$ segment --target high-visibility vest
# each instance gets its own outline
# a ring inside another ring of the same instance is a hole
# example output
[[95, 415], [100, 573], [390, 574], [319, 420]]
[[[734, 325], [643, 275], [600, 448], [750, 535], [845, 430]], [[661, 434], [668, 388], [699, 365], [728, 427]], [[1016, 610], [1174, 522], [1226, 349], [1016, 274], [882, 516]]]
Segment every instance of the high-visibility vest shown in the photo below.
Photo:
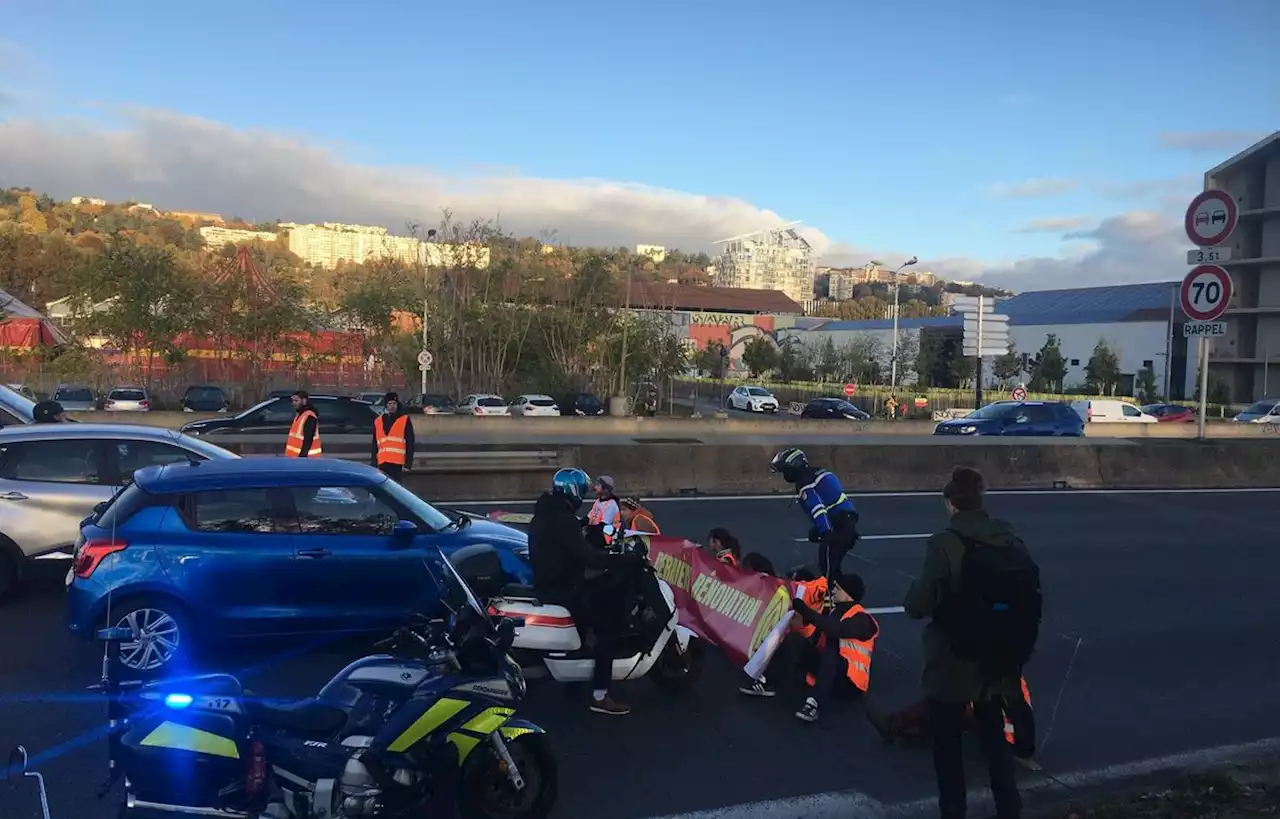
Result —
[[716, 559], [721, 562], [735, 568], [739, 568], [739, 562], [731, 550], [725, 549], [716, 554]]
[[[828, 585], [825, 577], [820, 577], [814, 580], [804, 583], [805, 589], [803, 600], [808, 607], [816, 611], [821, 611], [824, 606], [828, 591]], [[807, 639], [811, 639], [816, 630], [816, 625], [806, 624], [801, 621], [798, 631]]]
[[307, 456], [312, 457], [322, 455], [321, 438], [319, 428], [318, 417], [313, 410], [307, 409], [297, 415], [292, 424], [286, 444], [285, 455], [289, 457], [301, 457], [304, 438], [303, 430], [307, 419], [316, 419], [316, 429]]
[[[622, 527], [621, 517], [618, 502], [612, 498], [602, 500], [598, 499], [594, 502], [588, 516], [588, 523], [592, 525], [606, 524], [614, 526], [615, 533], [621, 533]], [[609, 520], [604, 520], [606, 510], [611, 502], [613, 506], [613, 517]], [[613, 539], [611, 535], [604, 534], [605, 543], [611, 543]]]
[[[879, 634], [878, 623], [876, 632], [870, 639], [865, 641], [846, 638], [840, 640], [840, 655], [846, 662], [846, 675], [850, 682], [861, 691], [865, 693], [869, 689], [871, 661], [875, 642]], [[862, 605], [854, 603], [841, 617], [842, 621], [866, 612]], [[809, 687], [816, 685], [816, 678], [811, 674], [806, 674], [806, 682]], [[819, 635], [818, 648], [823, 648], [825, 644], [825, 635]]]
[[[1006, 714], [1004, 718], [1004, 732], [1006, 740], [1009, 744], [1014, 744], [1015, 739], [1014, 728], [1012, 723]], [[1026, 680], [1022, 677], [1021, 682], [1021, 690], [1024, 700], [1029, 707], [1031, 704], [1031, 697]]]
[[385, 415], [375, 419], [375, 435], [377, 446], [377, 460], [378, 464], [405, 465], [407, 458], [407, 452], [406, 429], [409, 419], [407, 415], [399, 415], [393, 422], [389, 431], [385, 430]]
[[630, 526], [630, 530], [641, 532], [648, 534], [660, 535], [661, 533], [656, 523], [648, 513], [642, 510], [637, 510], [633, 516]]

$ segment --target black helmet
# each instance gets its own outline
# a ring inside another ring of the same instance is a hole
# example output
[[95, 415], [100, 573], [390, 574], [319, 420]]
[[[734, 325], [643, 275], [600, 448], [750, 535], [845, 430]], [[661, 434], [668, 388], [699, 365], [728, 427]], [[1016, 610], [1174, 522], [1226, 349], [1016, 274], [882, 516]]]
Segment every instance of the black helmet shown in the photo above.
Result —
[[39, 423], [54, 423], [60, 420], [58, 416], [62, 415], [65, 411], [64, 407], [57, 401], [49, 400], [45, 400], [35, 404], [32, 411], [34, 422]]
[[772, 472], [781, 474], [789, 482], [795, 482], [800, 472], [809, 466], [807, 457], [803, 451], [793, 446], [777, 453], [772, 460], [770, 466]]

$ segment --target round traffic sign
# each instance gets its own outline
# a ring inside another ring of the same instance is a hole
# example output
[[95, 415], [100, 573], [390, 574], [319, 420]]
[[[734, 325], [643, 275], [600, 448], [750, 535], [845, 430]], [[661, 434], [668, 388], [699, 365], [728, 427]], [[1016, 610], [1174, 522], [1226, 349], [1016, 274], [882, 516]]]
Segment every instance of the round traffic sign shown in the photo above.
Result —
[[432, 353], [426, 350], [422, 350], [417, 357], [417, 362], [421, 368], [429, 368], [433, 362], [433, 357]]
[[1222, 190], [1212, 189], [1201, 193], [1194, 198], [1188, 207], [1184, 220], [1186, 233], [1191, 242], [1200, 247], [1210, 247], [1224, 242], [1232, 233], [1237, 225], [1238, 215], [1238, 208], [1233, 198]]
[[1026, 390], [1020, 386], [1013, 389], [1010, 394], [1012, 400], [1017, 401], [1022, 401], [1026, 400], [1027, 396]]
[[1198, 321], [1212, 321], [1217, 319], [1227, 310], [1232, 294], [1232, 281], [1226, 270], [1216, 265], [1201, 265], [1192, 269], [1182, 281], [1179, 292], [1182, 311], [1188, 318]]
[[847, 397], [852, 397], [856, 395], [857, 389], [857, 383], [846, 383], [843, 388], [843, 394]]

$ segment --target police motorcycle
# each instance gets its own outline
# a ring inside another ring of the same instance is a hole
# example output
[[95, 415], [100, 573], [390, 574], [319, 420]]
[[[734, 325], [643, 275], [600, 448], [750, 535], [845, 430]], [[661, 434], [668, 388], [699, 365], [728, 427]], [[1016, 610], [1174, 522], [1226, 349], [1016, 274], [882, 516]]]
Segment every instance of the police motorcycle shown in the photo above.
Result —
[[[541, 601], [532, 585], [508, 583], [509, 576], [493, 546], [478, 544], [462, 548], [452, 555], [455, 566], [480, 597], [488, 602], [488, 612], [495, 617], [512, 618], [518, 622], [511, 652], [531, 679], [549, 676], [560, 683], [590, 682], [594, 666], [593, 656], [567, 608]], [[628, 532], [612, 540], [611, 551], [643, 557], [644, 581], [659, 599], [639, 601], [632, 618], [633, 632], [620, 641], [611, 677], [616, 681], [649, 677], [659, 688], [673, 693], [687, 689], [700, 676], [703, 665], [703, 643], [692, 630], [680, 624], [670, 584], [658, 577], [648, 558], [648, 539], [640, 533]], [[612, 538], [615, 532], [613, 526], [606, 524], [602, 532]]]
[[[509, 655], [518, 623], [490, 617], [449, 561], [437, 552], [444, 577], [441, 600], [451, 613], [447, 621], [418, 617], [379, 645], [393, 652], [364, 657], [343, 668], [313, 697], [281, 705], [255, 699], [232, 674], [212, 674], [131, 686], [112, 681], [107, 670], [100, 686], [109, 696], [111, 775], [100, 796], [122, 777], [125, 784], [124, 819], [150, 819], [186, 815], [250, 819], [337, 819], [457, 816], [468, 819], [546, 819], [555, 804], [558, 784], [557, 766], [543, 729], [514, 715], [528, 688], [520, 667]], [[108, 643], [133, 639], [128, 628], [110, 628], [98, 633]], [[118, 658], [118, 647], [109, 645], [105, 657]]]

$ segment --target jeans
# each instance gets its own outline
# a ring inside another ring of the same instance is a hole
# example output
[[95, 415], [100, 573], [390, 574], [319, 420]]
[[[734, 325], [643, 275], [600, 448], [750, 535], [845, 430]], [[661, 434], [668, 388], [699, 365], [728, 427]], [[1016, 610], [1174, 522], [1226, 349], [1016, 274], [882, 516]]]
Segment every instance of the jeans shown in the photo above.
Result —
[[[941, 819], [964, 819], [967, 811], [966, 788], [963, 754], [963, 737], [967, 720], [967, 703], [953, 703], [930, 699], [928, 705], [933, 737], [933, 758], [939, 793], [938, 799]], [[998, 819], [1021, 819], [1021, 800], [1017, 788], [1012, 752], [1003, 735], [1003, 714], [1000, 700], [996, 698], [973, 703], [977, 735], [988, 766], [990, 784]]]

